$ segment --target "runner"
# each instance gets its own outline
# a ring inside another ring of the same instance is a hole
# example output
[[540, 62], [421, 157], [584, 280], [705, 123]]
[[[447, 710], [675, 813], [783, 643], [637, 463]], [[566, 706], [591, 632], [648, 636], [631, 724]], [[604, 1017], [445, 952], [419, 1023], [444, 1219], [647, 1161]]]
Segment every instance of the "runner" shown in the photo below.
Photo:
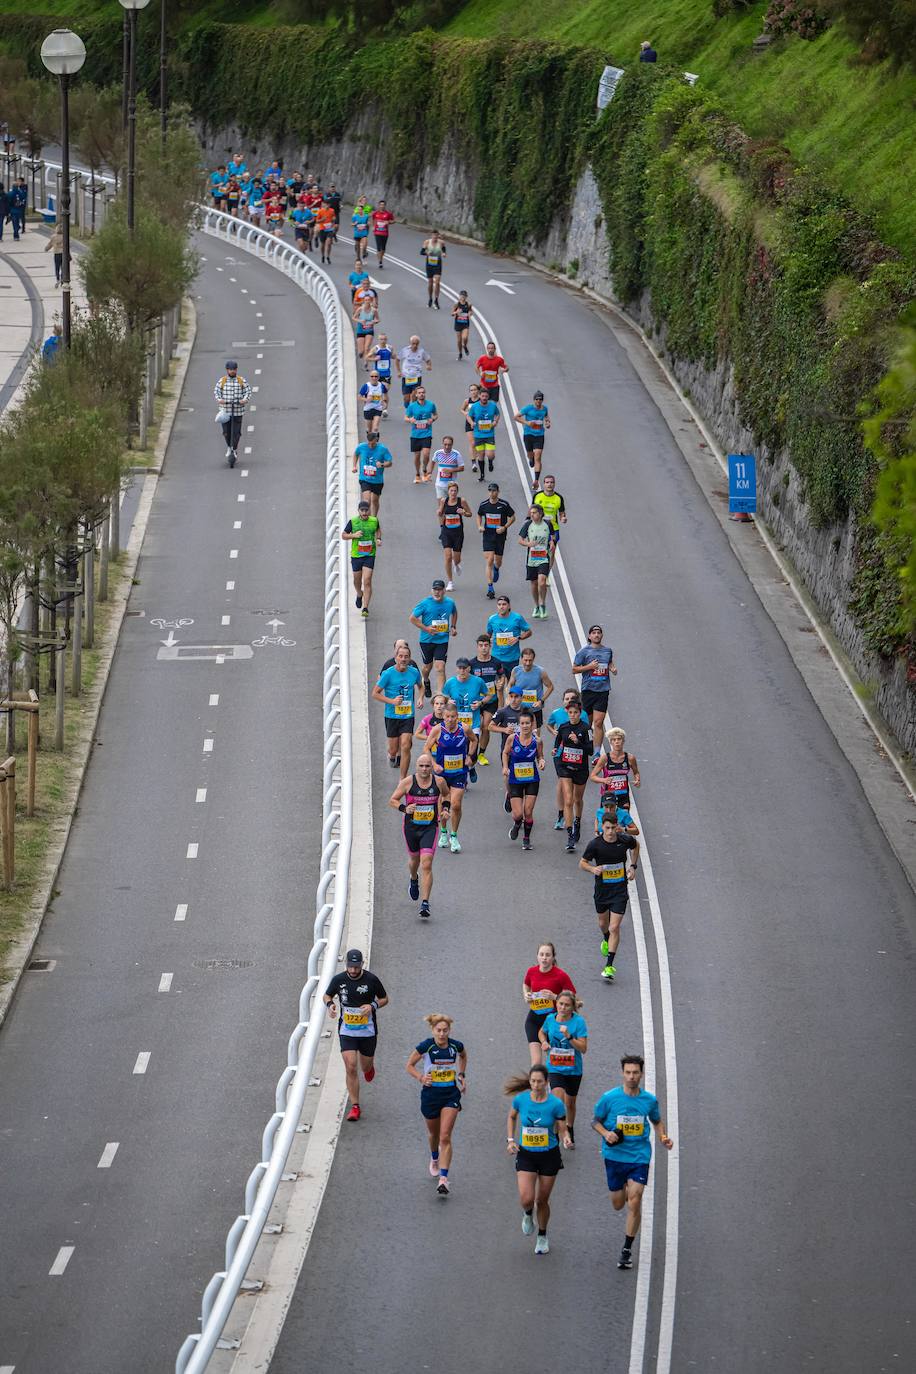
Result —
[[[367, 353], [367, 361], [378, 373], [379, 379], [390, 391], [394, 354], [389, 345], [387, 335], [383, 333], [379, 333], [376, 341]], [[386, 419], [388, 414], [387, 405], [388, 398], [386, 393], [386, 402], [382, 412], [382, 418]]]
[[486, 596], [491, 600], [495, 598], [494, 585], [499, 579], [508, 528], [515, 522], [515, 513], [510, 504], [501, 497], [498, 483], [492, 481], [488, 487], [488, 498], [479, 505], [477, 512], [477, 526], [482, 535], [482, 550], [486, 568], [487, 585]]
[[533, 712], [535, 728], [540, 730], [543, 724], [543, 706], [554, 690], [554, 685], [546, 673], [540, 666], [535, 664], [535, 649], [526, 644], [521, 650], [520, 661], [511, 671], [509, 679], [510, 690], [514, 687], [520, 691], [523, 708]]
[[445, 582], [441, 579], [436, 579], [432, 582], [431, 595], [420, 601], [414, 608], [409, 621], [420, 629], [420, 647], [423, 664], [422, 674], [426, 698], [431, 697], [430, 676], [431, 665], [435, 662], [439, 692], [443, 687], [449, 639], [457, 634], [457, 606], [451, 598], [445, 596]]
[[496, 343], [491, 340], [485, 344], [485, 351], [477, 360], [475, 366], [482, 388], [487, 391], [492, 402], [498, 403], [500, 398], [500, 389], [502, 374], [509, 372], [508, 365], [503, 357], [496, 352]]
[[457, 360], [461, 361], [463, 355], [469, 355], [468, 341], [470, 322], [473, 311], [473, 307], [469, 300], [467, 290], [460, 290], [458, 299], [451, 312], [453, 317], [457, 348]]
[[470, 732], [465, 730], [458, 718], [458, 712], [454, 701], [446, 699], [442, 723], [433, 726], [429, 733], [427, 747], [434, 760], [434, 773], [444, 778], [449, 787], [450, 808], [447, 821], [443, 818], [440, 822], [439, 848], [450, 846], [452, 853], [460, 853], [462, 848], [457, 834], [461, 819], [464, 795], [468, 784], [469, 766], [473, 759], [473, 747], [476, 742]]
[[390, 225], [395, 222], [395, 217], [387, 208], [386, 202], [383, 198], [371, 215], [377, 259], [377, 265], [379, 269], [383, 269], [385, 253], [388, 245]]
[[243, 415], [251, 395], [251, 387], [244, 378], [238, 375], [238, 364], [236, 360], [230, 359], [225, 362], [225, 374], [219, 378], [214, 388], [214, 397], [220, 407], [217, 418], [220, 422], [224, 439], [227, 445], [225, 456], [230, 468], [234, 467], [237, 457], [237, 448], [241, 435]]
[[602, 1137], [602, 1153], [612, 1205], [615, 1211], [627, 1210], [625, 1238], [618, 1262], [619, 1269], [632, 1269], [632, 1247], [640, 1226], [642, 1197], [647, 1182], [652, 1153], [650, 1123], [654, 1127], [661, 1145], [670, 1152], [674, 1143], [661, 1119], [658, 1099], [642, 1087], [644, 1064], [643, 1056], [626, 1054], [622, 1058], [623, 1086], [611, 1089], [600, 1098], [594, 1109], [593, 1129]]
[[[517, 688], [507, 690], [507, 702], [493, 714], [491, 728], [494, 733], [503, 736], [499, 746], [501, 757], [506, 739], [517, 731], [521, 708], [521, 693]], [[511, 812], [507, 789], [505, 801], [505, 809], [507, 813]]]
[[511, 611], [510, 597], [502, 593], [497, 599], [497, 611], [489, 617], [486, 627], [492, 638], [494, 656], [501, 662], [508, 676], [520, 660], [519, 643], [531, 637], [532, 631], [524, 617]]
[[485, 463], [492, 475], [495, 455], [495, 432], [500, 420], [500, 409], [489, 397], [485, 388], [481, 388], [478, 400], [469, 405], [467, 414], [473, 426], [473, 445], [474, 461], [471, 468], [476, 469], [479, 482], [484, 480]]
[[477, 651], [476, 657], [470, 660], [470, 670], [472, 675], [481, 679], [488, 688], [488, 696], [480, 702], [480, 730], [477, 762], [479, 766], [488, 766], [489, 762], [485, 752], [489, 742], [490, 732], [489, 728], [490, 722], [501, 703], [506, 680], [505, 671], [501, 663], [492, 657], [490, 634], [484, 631], [477, 639], [476, 644]]
[[[386, 671], [384, 670], [395, 665], [395, 656], [400, 648], [405, 648], [410, 655], [410, 647], [409, 642], [405, 639], [395, 639], [393, 646], [393, 654], [382, 665], [380, 672]], [[419, 670], [418, 666], [411, 656], [409, 660], [411, 666]]]
[[513, 823], [508, 834], [513, 841], [518, 838], [519, 831], [523, 830], [523, 850], [530, 851], [534, 809], [539, 788], [540, 772], [545, 768], [541, 743], [533, 731], [533, 714], [523, 708], [519, 713], [517, 731], [507, 735], [503, 750], [503, 775], [508, 784], [507, 791]]
[[605, 811], [616, 819], [618, 825], [629, 835], [638, 836], [640, 832], [629, 811], [623, 807], [616, 804], [609, 795], [606, 808], [603, 804], [597, 808], [594, 827], [595, 836], [600, 836]]
[[241, 187], [238, 179], [234, 176], [230, 176], [225, 189], [225, 195], [227, 212], [233, 216], [237, 216], [238, 214], [241, 197]]
[[294, 228], [294, 237], [296, 246], [302, 252], [311, 251], [315, 214], [309, 205], [299, 204], [292, 212], [291, 218]]
[[546, 600], [547, 584], [552, 538], [552, 530], [539, 506], [532, 504], [529, 508], [528, 517], [519, 529], [518, 543], [526, 549], [526, 578], [530, 587], [533, 603], [533, 619], [543, 619], [547, 617]]
[[562, 991], [557, 998], [554, 1011], [546, 1016], [538, 1037], [548, 1069], [550, 1088], [566, 1108], [570, 1142], [570, 1148], [574, 1148], [574, 1128], [578, 1095], [583, 1071], [583, 1058], [588, 1046], [588, 1029], [584, 1018], [578, 1013], [576, 996], [570, 991]]
[[553, 1010], [557, 996], [567, 990], [575, 994], [575, 986], [569, 975], [557, 965], [555, 945], [551, 942], [545, 941], [540, 944], [537, 951], [537, 963], [527, 969], [523, 979], [523, 994], [527, 1009], [525, 1029], [532, 1065], [542, 1063], [542, 1056], [539, 1035], [546, 1018]]
[[[334, 217], [334, 233], [333, 237], [336, 242], [339, 225], [341, 210], [341, 195], [337, 190], [335, 185], [332, 183], [322, 197], [324, 203], [332, 210]], [[330, 243], [328, 249], [328, 261], [330, 261]]]
[[435, 852], [440, 810], [447, 812], [450, 807], [448, 786], [443, 779], [434, 773], [432, 756], [425, 751], [418, 757], [415, 774], [402, 778], [390, 799], [389, 805], [404, 814], [403, 831], [408, 857], [407, 861], [409, 878], [408, 893], [412, 901], [420, 900], [419, 916], [426, 921], [431, 916], [430, 901], [433, 878], [432, 864]]
[[536, 391], [533, 396], [533, 403], [524, 406], [513, 417], [523, 425], [523, 441], [526, 452], [529, 468], [533, 469], [533, 489], [537, 492], [540, 481], [545, 432], [551, 425], [548, 409], [544, 402], [543, 392]]
[[[552, 571], [560, 538], [560, 524], [565, 524], [567, 520], [565, 500], [556, 490], [556, 478], [549, 474], [544, 477], [542, 490], [534, 496], [534, 503], [543, 511], [544, 517], [551, 527], [552, 537], [550, 551], [550, 571]], [[551, 585], [548, 578], [547, 586]]]
[[570, 719], [567, 708], [570, 700], [579, 696], [576, 688], [566, 688], [563, 693], [562, 705], [555, 708], [550, 714], [545, 723], [547, 728], [554, 740], [552, 755], [557, 780], [556, 785], [556, 794], [557, 816], [554, 827], [555, 830], [562, 830], [565, 824], [564, 813], [564, 796], [558, 763], [558, 752], [556, 742], [556, 736], [559, 726], [566, 723]]
[[214, 208], [218, 211], [225, 209], [225, 192], [229, 178], [226, 166], [222, 164], [210, 175], [210, 190]]
[[363, 414], [367, 427], [367, 434], [378, 433], [381, 416], [387, 410], [388, 386], [382, 382], [377, 371], [372, 370], [368, 381], [360, 387], [359, 393], [363, 401]]
[[572, 670], [575, 675], [581, 675], [581, 687], [582, 707], [587, 716], [591, 728], [595, 755], [600, 754], [603, 738], [603, 725], [608, 706], [610, 685], [608, 676], [618, 674], [611, 649], [603, 645], [603, 631], [600, 625], [594, 624], [588, 630], [588, 643], [577, 652], [573, 661]]
[[371, 508], [369, 499], [361, 499], [358, 504], [358, 516], [347, 520], [341, 538], [351, 538], [351, 567], [356, 595], [355, 602], [357, 608], [361, 610], [362, 618], [367, 620], [372, 592], [372, 583], [377, 547], [381, 541], [381, 532], [379, 519], [370, 513]]
[[607, 734], [607, 743], [603, 752], [596, 756], [589, 779], [602, 785], [602, 805], [606, 798], [612, 798], [616, 804], [628, 810], [630, 806], [630, 786], [640, 787], [640, 776], [636, 757], [625, 750], [625, 731], [619, 727], [613, 727]]
[[370, 214], [363, 202], [364, 198], [358, 195], [351, 220], [356, 257], [360, 262], [364, 262], [367, 254]]
[[432, 442], [432, 428], [438, 417], [437, 410], [434, 402], [427, 400], [425, 387], [418, 385], [414, 391], [412, 399], [406, 407], [404, 422], [410, 425], [410, 450], [413, 456], [415, 465], [415, 484], [430, 480], [433, 474], [430, 465], [430, 454]]
[[581, 701], [577, 693], [564, 697], [567, 721], [559, 725], [556, 731], [555, 755], [556, 769], [563, 800], [563, 816], [567, 833], [566, 852], [574, 852], [581, 835], [581, 824], [584, 795], [589, 776], [589, 761], [593, 746], [587, 724], [581, 717]]
[[331, 265], [331, 253], [335, 235], [336, 219], [333, 207], [328, 204], [322, 204], [314, 211], [315, 219], [315, 228], [322, 262]]
[[445, 435], [442, 440], [442, 447], [436, 450], [432, 460], [436, 470], [435, 490], [437, 498], [441, 499], [447, 495], [449, 486], [460, 472], [464, 471], [462, 455], [453, 448], [454, 441], [453, 436]]
[[437, 510], [440, 529], [439, 539], [442, 544], [446, 577], [446, 591], [453, 590], [452, 578], [461, 574], [461, 557], [464, 539], [464, 520], [472, 517], [471, 507], [459, 495], [458, 483], [452, 482], [447, 485], [446, 495], [439, 500]]
[[424, 242], [419, 253], [426, 258], [426, 272], [428, 284], [428, 309], [435, 305], [435, 309], [440, 309], [439, 297], [444, 260], [447, 250], [437, 230], [433, 232]]
[[461, 1098], [466, 1089], [467, 1052], [462, 1042], [450, 1037], [454, 1018], [442, 1013], [433, 1013], [424, 1018], [433, 1034], [419, 1043], [407, 1061], [406, 1071], [421, 1084], [421, 1112], [426, 1122], [430, 1152], [429, 1174], [437, 1181], [437, 1194], [448, 1197], [450, 1188], [448, 1175], [453, 1154], [451, 1137], [462, 1105]]
[[286, 204], [285, 192], [269, 185], [264, 200], [266, 228], [277, 238], [282, 238]]
[[377, 301], [374, 294], [364, 295], [359, 299], [352, 313], [352, 318], [356, 326], [356, 344], [358, 357], [364, 361], [364, 367], [368, 370], [368, 364], [365, 360], [366, 349], [372, 345], [375, 327], [379, 322], [379, 317]]
[[477, 782], [476, 764], [481, 720], [480, 706], [487, 698], [489, 690], [484, 680], [472, 674], [470, 659], [460, 656], [456, 661], [456, 674], [447, 680], [443, 689], [444, 695], [455, 703], [459, 721], [471, 740], [469, 777], [472, 784]]
[[393, 663], [384, 666], [372, 691], [372, 699], [383, 703], [389, 766], [400, 767], [401, 779], [406, 778], [409, 768], [416, 711], [422, 706], [422, 679], [419, 669], [412, 663], [407, 642], [398, 642]]
[[361, 258], [357, 257], [355, 261], [354, 268], [348, 275], [348, 282], [351, 292], [351, 305], [355, 307], [356, 301], [356, 293], [358, 289], [369, 282], [369, 276], [363, 265]]
[[364, 966], [362, 952], [355, 948], [347, 951], [345, 970], [332, 977], [325, 990], [323, 999], [331, 1018], [337, 1017], [337, 1001], [341, 1005], [338, 1023], [339, 1044], [345, 1068], [347, 1089], [352, 1104], [345, 1120], [356, 1121], [361, 1119], [359, 1073], [361, 1066], [366, 1083], [371, 1082], [375, 1076], [374, 1058], [377, 1046], [377, 1011], [388, 1004], [388, 996], [380, 979]]
[[370, 430], [366, 440], [357, 445], [354, 454], [352, 471], [359, 474], [359, 490], [369, 498], [371, 514], [377, 516], [384, 484], [384, 469], [392, 466], [393, 458], [387, 447], [380, 442], [377, 430]]
[[510, 1079], [503, 1090], [512, 1099], [507, 1121], [507, 1149], [515, 1158], [519, 1197], [523, 1213], [522, 1232], [529, 1237], [535, 1229], [532, 1213], [537, 1209], [537, 1234], [535, 1256], [549, 1253], [547, 1230], [550, 1216], [549, 1200], [558, 1174], [563, 1167], [558, 1140], [558, 1130], [565, 1149], [570, 1149], [571, 1142], [565, 1119], [566, 1109], [559, 1099], [548, 1092], [547, 1070], [539, 1064], [531, 1067], [527, 1076]]
[[[474, 427], [468, 413], [470, 406], [476, 403], [480, 398], [480, 388], [477, 382], [469, 384], [467, 397], [460, 407], [460, 412], [464, 419], [465, 433], [473, 436], [473, 431]], [[469, 445], [473, 452], [473, 438], [468, 441]]]
[[260, 178], [254, 177], [247, 195], [248, 217], [250, 222], [257, 227], [260, 227], [264, 208], [264, 188]]
[[602, 818], [601, 836], [590, 840], [579, 862], [579, 868], [594, 875], [594, 900], [599, 928], [603, 937], [600, 948], [605, 961], [600, 975], [607, 982], [613, 982], [617, 972], [616, 963], [620, 927], [629, 902], [628, 881], [635, 879], [640, 849], [638, 840], [623, 831], [614, 815], [606, 808]]
[[429, 353], [421, 345], [419, 336], [412, 335], [407, 346], [400, 350], [395, 360], [398, 374], [401, 381], [402, 397], [405, 409], [412, 400], [414, 391], [420, 383], [424, 372], [433, 370]]
[[448, 699], [445, 694], [436, 692], [430, 702], [431, 711], [423, 717], [414, 733], [414, 738], [424, 741], [428, 740], [430, 732], [435, 725], [443, 723], [445, 707]]

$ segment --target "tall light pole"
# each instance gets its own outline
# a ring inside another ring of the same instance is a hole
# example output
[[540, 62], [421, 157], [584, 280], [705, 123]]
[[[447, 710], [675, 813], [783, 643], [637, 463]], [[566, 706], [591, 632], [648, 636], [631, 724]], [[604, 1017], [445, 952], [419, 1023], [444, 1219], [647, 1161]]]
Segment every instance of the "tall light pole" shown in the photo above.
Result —
[[128, 113], [127, 218], [128, 230], [132, 234], [134, 230], [135, 137], [136, 133], [136, 77], [137, 55], [137, 12], [148, 5], [149, 0], [119, 0], [127, 14], [130, 22], [128, 93]]
[[71, 342], [70, 224], [69, 100], [69, 79], [81, 69], [85, 61], [86, 49], [79, 36], [67, 29], [57, 29], [47, 37], [41, 46], [41, 57], [45, 68], [59, 79], [61, 95], [61, 131], [62, 165], [60, 207], [60, 215], [62, 230], [62, 335], [64, 347], [69, 349]]
[[160, 111], [161, 140], [163, 151], [165, 150], [167, 135], [167, 31], [166, 0], [160, 0], [160, 87], [159, 91]]

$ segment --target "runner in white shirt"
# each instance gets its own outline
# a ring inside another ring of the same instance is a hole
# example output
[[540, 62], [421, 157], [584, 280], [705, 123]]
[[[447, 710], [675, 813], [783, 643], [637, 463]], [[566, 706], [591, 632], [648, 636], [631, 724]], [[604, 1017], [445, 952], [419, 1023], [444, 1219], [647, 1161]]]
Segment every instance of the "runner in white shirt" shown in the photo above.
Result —
[[444, 498], [447, 494], [449, 484], [459, 473], [464, 471], [463, 456], [453, 448], [454, 440], [452, 436], [447, 435], [442, 438], [442, 447], [437, 450], [433, 456], [433, 461], [436, 467], [436, 475], [435, 492], [438, 499]]
[[408, 345], [400, 350], [395, 361], [399, 377], [401, 381], [402, 397], [405, 409], [412, 399], [414, 390], [421, 384], [424, 371], [433, 369], [429, 353], [421, 345], [419, 336], [412, 335]]

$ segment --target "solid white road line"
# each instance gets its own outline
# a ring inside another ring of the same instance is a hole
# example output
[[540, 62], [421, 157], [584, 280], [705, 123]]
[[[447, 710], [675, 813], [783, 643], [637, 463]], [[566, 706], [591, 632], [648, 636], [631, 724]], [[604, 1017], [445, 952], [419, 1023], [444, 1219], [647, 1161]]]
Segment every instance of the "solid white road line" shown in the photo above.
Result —
[[186, 857], [189, 859], [196, 859], [198, 856], [199, 845], [195, 842], [189, 842], [187, 848], [187, 852]]
[[199, 804], [206, 802], [207, 792], [207, 788], [198, 788], [196, 791], [196, 803]]
[[105, 1146], [98, 1162], [97, 1168], [102, 1169], [106, 1169], [110, 1168], [117, 1152], [119, 1147], [119, 1142], [109, 1142]]
[[151, 1052], [143, 1051], [138, 1054], [133, 1070], [133, 1075], [141, 1075], [145, 1074], [151, 1057]]
[[49, 1276], [63, 1276], [75, 1248], [74, 1246], [63, 1246], [60, 1249], [49, 1271]]
[[188, 904], [177, 904], [174, 919], [177, 922], [182, 922], [186, 920], [188, 909]]
[[171, 971], [162, 973], [158, 987], [158, 992], [170, 992], [174, 975]]
[[208, 703], [210, 707], [216, 707], [219, 703], [219, 693], [210, 694]]

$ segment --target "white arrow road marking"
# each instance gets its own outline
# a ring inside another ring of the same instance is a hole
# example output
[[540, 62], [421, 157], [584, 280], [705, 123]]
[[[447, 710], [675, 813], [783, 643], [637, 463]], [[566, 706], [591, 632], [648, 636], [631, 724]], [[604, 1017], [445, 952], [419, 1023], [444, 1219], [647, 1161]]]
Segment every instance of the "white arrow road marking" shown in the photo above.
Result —
[[370, 276], [370, 283], [374, 289], [385, 291], [384, 290], [390, 289], [392, 282], [380, 282]]
[[286, 623], [276, 618], [275, 618], [267, 622], [268, 626], [272, 628], [275, 636], [277, 633], [278, 627]]
[[177, 642], [174, 635], [174, 632], [170, 629], [168, 639], [159, 642], [167, 648], [173, 647]]
[[504, 282], [493, 279], [489, 279], [485, 284], [488, 286], [495, 286], [501, 289], [508, 294], [515, 294], [514, 289]]

